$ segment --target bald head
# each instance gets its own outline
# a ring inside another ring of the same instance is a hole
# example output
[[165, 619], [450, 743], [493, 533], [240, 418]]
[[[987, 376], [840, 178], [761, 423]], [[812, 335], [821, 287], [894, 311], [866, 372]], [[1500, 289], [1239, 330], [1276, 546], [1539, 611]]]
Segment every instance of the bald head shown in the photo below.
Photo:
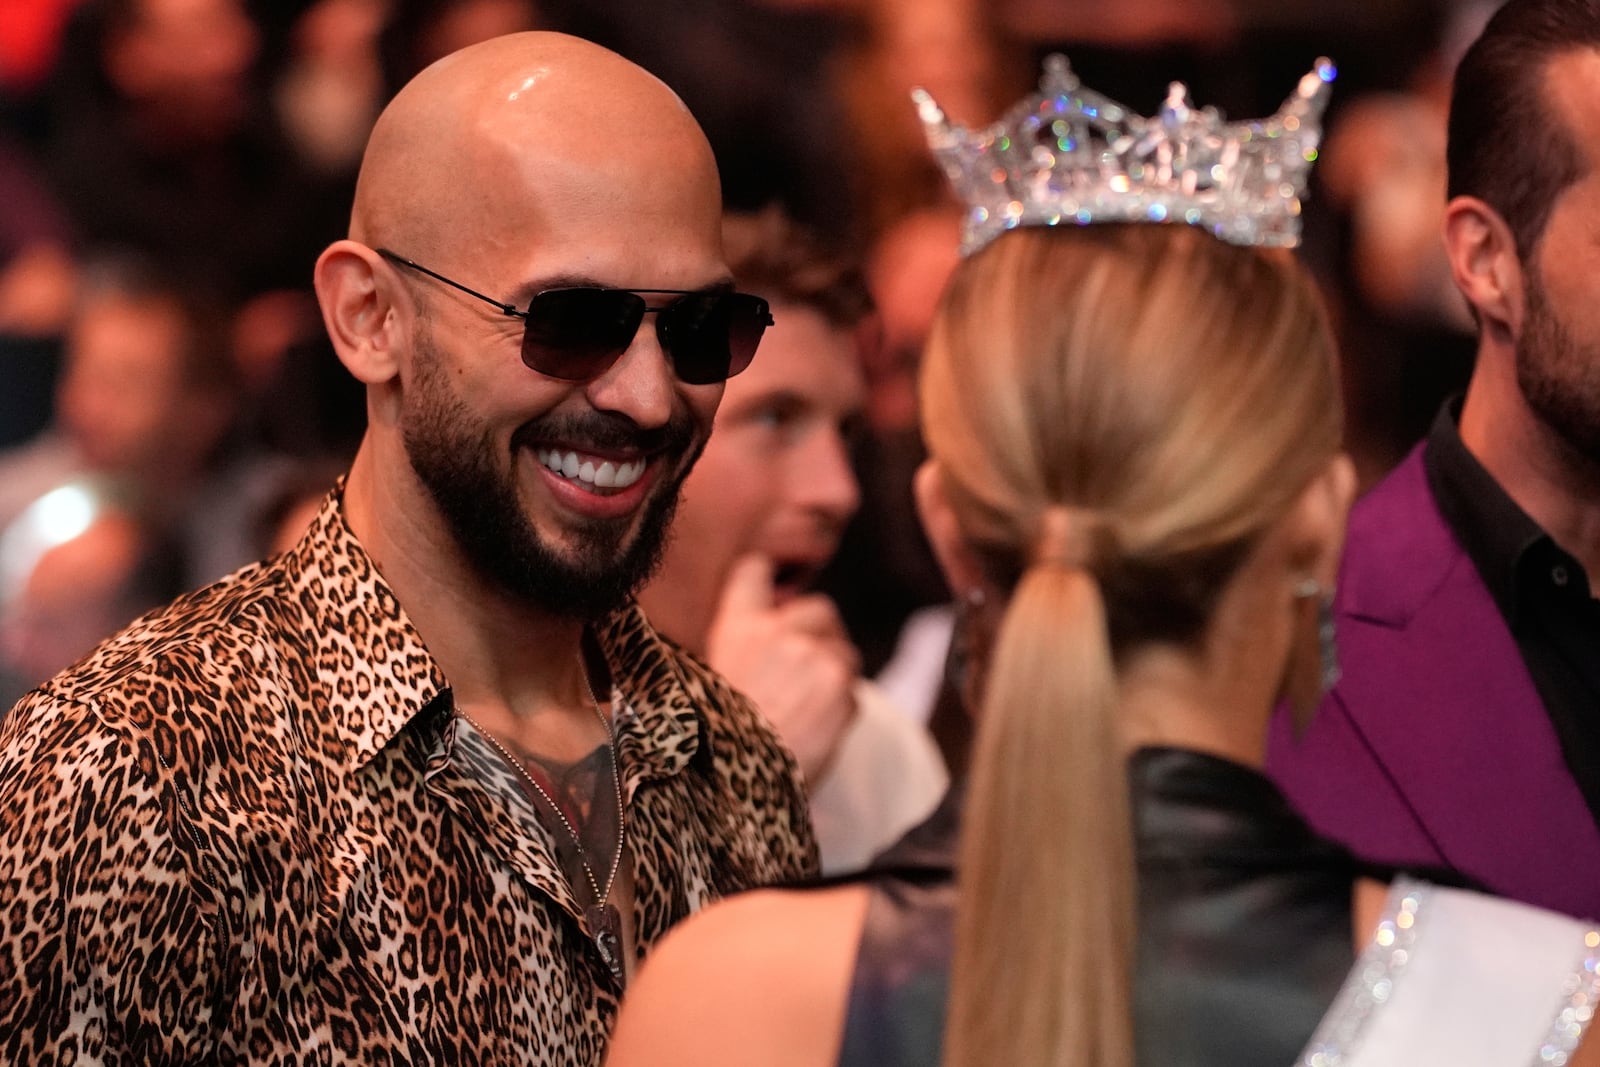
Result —
[[368, 245], [396, 247], [417, 258], [433, 255], [448, 242], [526, 242], [538, 235], [527, 230], [551, 211], [595, 210], [597, 193], [614, 210], [629, 210], [605, 190], [653, 172], [685, 176], [704, 202], [690, 207], [720, 206], [715, 161], [702, 131], [677, 96], [657, 78], [612, 52], [577, 38], [544, 31], [502, 36], [461, 50], [426, 68], [397, 95], [377, 121], [363, 159], [351, 223], [351, 237]]
[[[565, 304], [531, 303], [542, 293], [573, 287], [655, 293], [707, 291], [731, 282], [721, 240], [721, 198], [714, 158], [702, 132], [674, 93], [638, 67], [587, 42], [549, 32], [506, 35], [453, 53], [416, 76], [380, 116], [363, 161], [349, 240], [336, 241], [318, 257], [314, 283], [330, 338], [341, 361], [367, 388], [368, 431], [345, 489], [346, 517], [362, 543], [395, 546], [389, 559], [453, 560], [463, 583], [489, 583], [520, 604], [567, 618], [623, 596], [655, 558], [679, 486], [709, 433], [723, 385], [682, 379], [659, 315], [635, 320], [634, 334], [611, 364], [580, 380], [546, 374], [520, 357]], [[585, 482], [585, 471], [606, 475], [638, 457], [645, 473], [629, 486]], [[631, 314], [633, 301], [601, 297]]]

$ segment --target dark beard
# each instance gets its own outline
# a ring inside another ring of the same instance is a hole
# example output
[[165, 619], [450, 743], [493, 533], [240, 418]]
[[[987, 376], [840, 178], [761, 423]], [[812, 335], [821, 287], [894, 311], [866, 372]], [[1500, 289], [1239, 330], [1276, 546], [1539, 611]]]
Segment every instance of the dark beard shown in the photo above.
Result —
[[524, 425], [513, 435], [510, 462], [533, 441], [552, 440], [596, 450], [636, 447], [657, 457], [656, 462], [679, 465], [672, 481], [659, 484], [646, 502], [632, 543], [626, 543], [630, 522], [625, 519], [588, 521], [575, 531], [576, 555], [568, 559], [541, 538], [523, 511], [512, 474], [496, 469], [494, 446], [487, 433], [474, 432], [470, 413], [443, 389], [436, 356], [419, 343], [419, 373], [403, 424], [403, 440], [410, 462], [430, 494], [467, 560], [485, 579], [540, 611], [563, 618], [595, 620], [623, 605], [659, 566], [682, 484], [705, 442], [696, 443], [689, 415], [679, 412], [666, 426], [645, 431], [624, 416], [599, 411], [587, 416], [545, 416]]
[[1525, 327], [1517, 349], [1516, 368], [1519, 387], [1536, 415], [1572, 448], [1593, 464], [1600, 464], [1600, 352], [1584, 350], [1550, 308], [1536, 267], [1528, 272]]

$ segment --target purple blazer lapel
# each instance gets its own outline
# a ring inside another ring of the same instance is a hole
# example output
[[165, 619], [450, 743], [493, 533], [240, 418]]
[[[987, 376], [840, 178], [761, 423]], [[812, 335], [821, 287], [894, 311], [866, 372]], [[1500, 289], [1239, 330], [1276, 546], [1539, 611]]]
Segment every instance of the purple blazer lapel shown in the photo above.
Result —
[[1345, 673], [1335, 695], [1447, 862], [1508, 896], [1582, 915], [1600, 911], [1600, 831], [1564, 761], [1557, 738], [1507, 625], [1469, 559], [1450, 533], [1427, 488], [1419, 449], [1362, 507], [1352, 524], [1350, 553], [1341, 576], [1339, 623]]

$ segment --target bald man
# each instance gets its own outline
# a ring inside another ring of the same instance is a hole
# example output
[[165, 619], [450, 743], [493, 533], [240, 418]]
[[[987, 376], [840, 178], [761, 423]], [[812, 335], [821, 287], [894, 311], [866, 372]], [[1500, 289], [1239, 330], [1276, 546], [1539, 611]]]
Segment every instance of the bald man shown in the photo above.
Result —
[[145, 618], [19, 704], [0, 731], [0, 1060], [112, 1063], [314, 1062], [598, 1064], [627, 974], [671, 924], [724, 893], [813, 872], [816, 858], [795, 765], [747, 703], [652, 632], [630, 597], [659, 554], [679, 487], [705, 442], [727, 377], [747, 364], [770, 317], [764, 301], [732, 291], [721, 249], [718, 179], [706, 141], [679, 101], [656, 80], [613, 54], [567, 37], [524, 33], [459, 51], [417, 76], [380, 118], [363, 163], [349, 235], [319, 257], [314, 278], [327, 329], [342, 363], [366, 386], [369, 428], [353, 465], [295, 548]]

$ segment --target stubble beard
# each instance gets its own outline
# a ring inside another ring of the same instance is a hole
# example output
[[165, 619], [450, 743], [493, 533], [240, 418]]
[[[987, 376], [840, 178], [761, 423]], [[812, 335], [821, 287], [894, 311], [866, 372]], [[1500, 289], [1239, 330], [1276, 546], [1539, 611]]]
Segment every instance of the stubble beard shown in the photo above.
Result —
[[1600, 350], [1583, 346], [1571, 333], [1551, 307], [1536, 266], [1527, 273], [1525, 324], [1515, 355], [1518, 386], [1537, 417], [1589, 463], [1600, 469]]

